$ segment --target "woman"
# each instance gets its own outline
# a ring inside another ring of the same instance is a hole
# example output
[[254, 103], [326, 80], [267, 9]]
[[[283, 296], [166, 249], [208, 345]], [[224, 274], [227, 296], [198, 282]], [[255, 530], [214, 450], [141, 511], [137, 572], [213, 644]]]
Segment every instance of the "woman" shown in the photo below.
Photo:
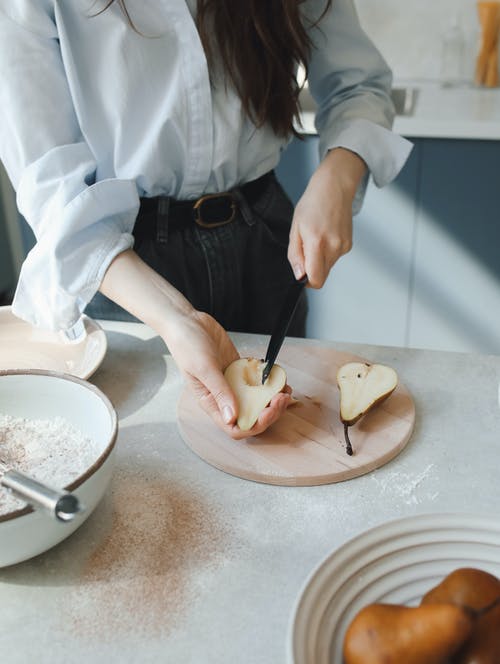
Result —
[[[238, 354], [224, 329], [270, 333], [283, 290], [292, 278], [307, 275], [310, 287], [321, 288], [336, 260], [351, 248], [352, 214], [359, 208], [369, 173], [380, 187], [396, 176], [409, 152], [409, 144], [389, 131], [394, 114], [389, 95], [391, 79], [387, 66], [359, 26], [351, 0], [279, 0], [240, 2], [233, 0], [124, 0], [91, 4], [85, 0], [19, 0], [0, 3], [0, 156], [16, 190], [19, 209], [32, 227], [38, 241], [23, 265], [13, 304], [14, 313], [35, 325], [72, 332], [86, 307], [90, 315], [123, 315], [117, 305], [158, 331], [204, 408], [223, 430], [236, 439], [243, 436], [235, 424], [238, 405], [221, 372]], [[298, 112], [297, 64], [306, 66], [311, 91], [318, 104], [317, 124], [322, 161], [294, 211], [272, 174], [282, 149], [293, 134]], [[290, 401], [287, 393], [276, 396], [250, 433], [259, 434], [278, 418]], [[290, 334], [304, 335], [305, 307], [303, 302]]]

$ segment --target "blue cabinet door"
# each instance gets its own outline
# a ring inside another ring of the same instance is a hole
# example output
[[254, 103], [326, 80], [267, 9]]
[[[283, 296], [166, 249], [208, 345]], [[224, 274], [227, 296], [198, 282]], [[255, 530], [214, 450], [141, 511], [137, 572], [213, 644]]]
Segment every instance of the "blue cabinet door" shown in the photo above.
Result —
[[500, 353], [500, 143], [494, 141], [447, 140], [420, 140], [422, 161], [415, 242], [415, 270], [410, 302], [410, 324], [409, 345], [419, 347], [471, 352]]

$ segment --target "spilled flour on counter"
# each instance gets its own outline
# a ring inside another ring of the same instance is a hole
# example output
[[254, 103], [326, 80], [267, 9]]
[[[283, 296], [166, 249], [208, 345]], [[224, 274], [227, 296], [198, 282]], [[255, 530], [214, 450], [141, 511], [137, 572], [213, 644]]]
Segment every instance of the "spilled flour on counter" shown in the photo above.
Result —
[[[29, 419], [0, 414], [0, 459], [7, 466], [31, 476], [56, 488], [64, 488], [93, 464], [99, 455], [97, 446], [63, 418], [57, 417], [49, 419]], [[0, 516], [24, 507], [26, 503], [18, 499], [7, 489], [0, 485]]]
[[80, 569], [60, 611], [69, 619], [67, 625], [73, 634], [106, 642], [132, 634], [149, 638], [168, 633], [181, 622], [188, 609], [197, 601], [206, 602], [215, 590], [212, 586], [215, 571], [225, 564], [231, 548], [228, 522], [209, 501], [199, 496], [188, 486], [181, 485], [154, 468], [119, 469], [115, 471], [106, 505], [100, 505], [93, 526], [93, 542], [79, 541], [77, 554], [80, 558]]
[[[425, 469], [418, 474], [395, 471], [390, 472], [382, 478], [379, 478], [375, 475], [371, 475], [372, 479], [377, 485], [383, 495], [390, 494], [402, 499], [408, 505], [420, 504], [421, 500], [415, 493], [418, 488], [425, 479], [429, 478], [434, 464], [429, 464]], [[434, 500], [438, 495], [438, 491], [424, 497], [425, 499]]]

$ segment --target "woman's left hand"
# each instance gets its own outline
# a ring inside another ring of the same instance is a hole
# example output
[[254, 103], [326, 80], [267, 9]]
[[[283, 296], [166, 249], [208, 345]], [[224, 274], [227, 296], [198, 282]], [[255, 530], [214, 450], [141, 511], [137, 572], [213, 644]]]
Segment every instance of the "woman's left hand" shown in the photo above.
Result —
[[307, 274], [309, 287], [321, 288], [325, 282], [332, 267], [339, 258], [352, 248], [352, 204], [358, 186], [366, 171], [366, 164], [357, 154], [342, 148], [335, 148], [328, 153], [311, 178], [305, 191], [296, 206], [291, 229], [288, 252], [288, 258], [297, 279]]

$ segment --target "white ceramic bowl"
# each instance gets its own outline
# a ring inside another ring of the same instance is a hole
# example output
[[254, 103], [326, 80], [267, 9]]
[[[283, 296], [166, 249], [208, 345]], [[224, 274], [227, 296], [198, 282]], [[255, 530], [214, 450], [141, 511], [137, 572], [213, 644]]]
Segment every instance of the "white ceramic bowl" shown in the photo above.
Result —
[[63, 488], [74, 493], [86, 507], [85, 511], [70, 522], [61, 523], [44, 511], [28, 507], [0, 515], [0, 567], [10, 565], [30, 558], [51, 548], [74, 532], [92, 512], [106, 491], [112, 473], [115, 442], [118, 428], [116, 412], [107, 397], [95, 386], [81, 379], [65, 374], [49, 371], [31, 370], [27, 371], [0, 371], [0, 413], [34, 420], [61, 417], [95, 443], [95, 459], [83, 473]]
[[500, 519], [479, 514], [438, 514], [417, 515], [388, 522], [364, 532], [337, 549], [318, 566], [306, 581], [293, 613], [288, 644], [288, 660], [294, 664], [340, 664], [342, 660], [342, 645], [346, 629], [359, 610], [370, 603], [379, 602], [409, 605], [418, 605], [424, 593], [436, 585], [449, 573], [460, 567], [475, 567], [500, 577]]

